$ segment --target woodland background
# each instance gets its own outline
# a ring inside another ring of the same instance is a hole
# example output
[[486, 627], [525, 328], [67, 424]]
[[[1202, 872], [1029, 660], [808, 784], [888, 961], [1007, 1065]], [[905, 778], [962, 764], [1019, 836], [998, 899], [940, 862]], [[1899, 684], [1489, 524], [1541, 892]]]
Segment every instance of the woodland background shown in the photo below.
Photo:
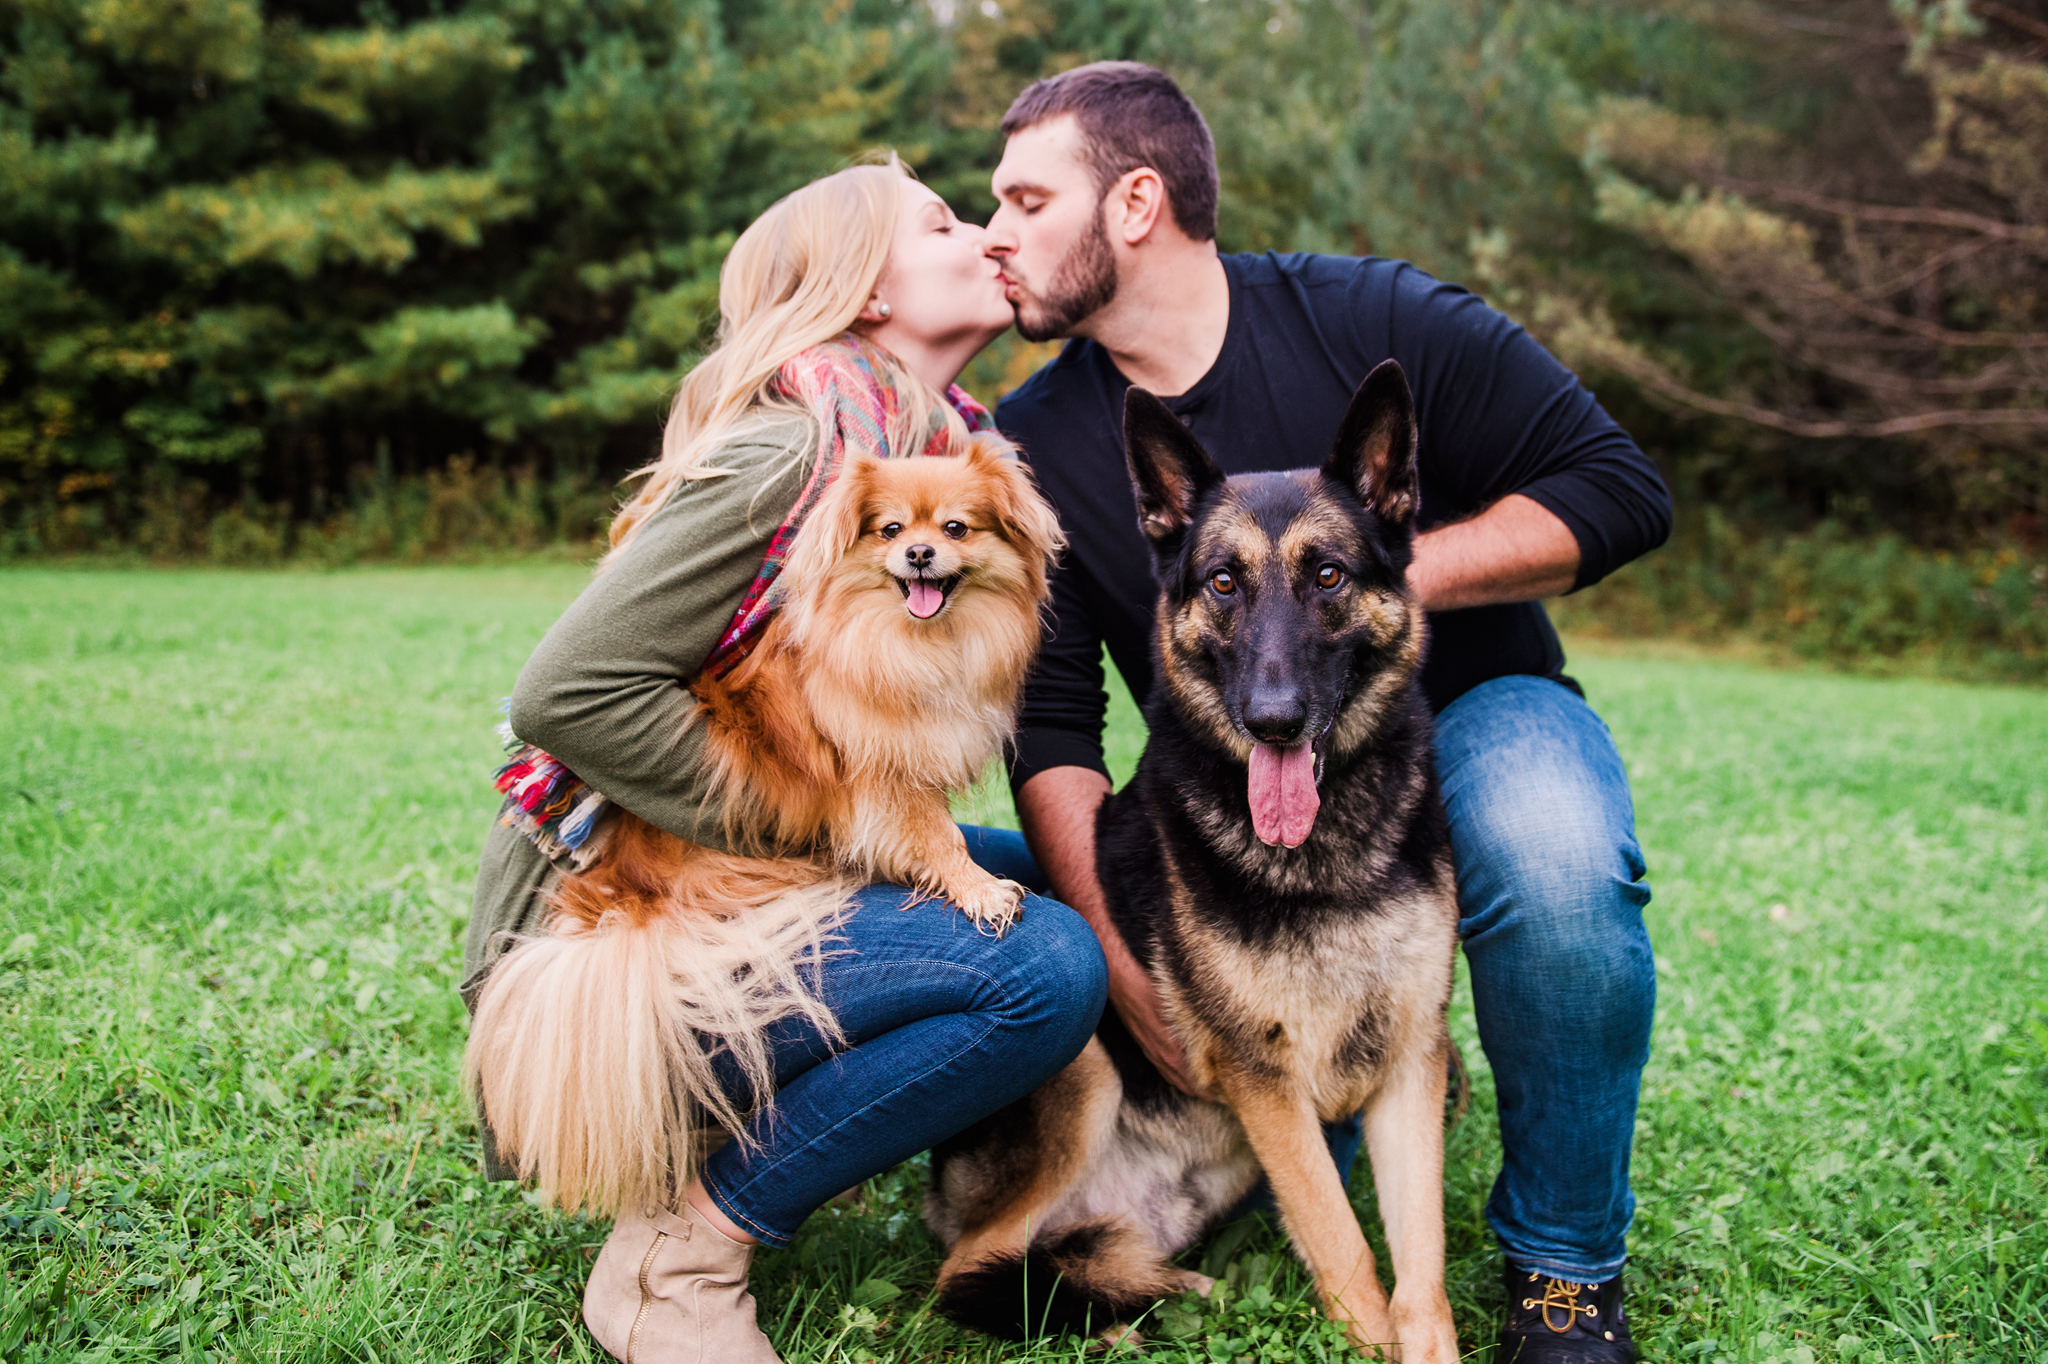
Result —
[[[1849, 677], [1730, 661], [1746, 649], [1858, 668], [2048, 681], [2048, 0], [1722, 0], [419, 0], [0, 0], [0, 902], [0, 1357], [10, 1361], [594, 1361], [577, 1307], [604, 1225], [551, 1216], [477, 1175], [477, 1128], [457, 1078], [466, 1019], [455, 989], [476, 853], [493, 812], [496, 701], [579, 587], [619, 478], [650, 454], [667, 393], [709, 337], [718, 263], [734, 233], [774, 197], [871, 146], [895, 145], [967, 215], [985, 214], [1000, 111], [1029, 78], [1100, 56], [1142, 56], [1182, 78], [1211, 117], [1224, 171], [1223, 245], [1401, 255], [1482, 292], [1557, 349], [1659, 460], [1679, 499], [1674, 544], [1552, 608], [1628, 765], [1652, 875], [1659, 1013], [1634, 1153], [1629, 1311], [1646, 1359], [1693, 1364], [2048, 1364], [2048, 689]], [[992, 1344], [934, 1316], [915, 1161], [812, 1216], [796, 1245], [755, 1262], [765, 1323], [790, 1364], [1058, 1364], [1078, 1343]], [[1278, 1230], [1239, 1221], [1201, 1251], [1225, 1287], [1144, 1320], [1151, 1364], [1342, 1359]], [[1475, 1063], [1473, 1106], [1446, 1138], [1447, 1279], [1461, 1337], [1484, 1364], [1504, 1297], [1482, 1206], [1499, 1160], [1490, 1072]], [[993, 398], [1051, 353], [1007, 339], [978, 360], [969, 386]], [[1135, 705], [1113, 676], [1109, 760], [1126, 777], [1144, 739]], [[1483, 1055], [1462, 985], [1450, 1021], [1468, 1059]], [[960, 811], [1013, 823], [1000, 780]], [[329, 564], [496, 559], [326, 573]], [[1369, 1180], [1352, 1180], [1365, 1227], [1378, 1227]], [[155, 572], [155, 562], [288, 568]]]
[[[1223, 173], [1222, 246], [1401, 256], [1487, 295], [1577, 368], [1660, 462], [1682, 509], [1675, 545], [1558, 609], [1574, 629], [1741, 637], [1856, 664], [2042, 681], [2048, 668], [2048, 0], [1784, 0], [1768, 5], [1646, 0], [471, 0], [0, 0], [0, 559], [84, 555], [251, 564], [449, 557], [592, 543], [624, 475], [650, 455], [667, 397], [716, 324], [716, 269], [734, 233], [778, 195], [874, 146], [895, 146], [966, 215], [986, 216], [1000, 111], [1031, 78], [1103, 56], [1151, 60], [1185, 82], [1216, 130]], [[1052, 352], [1008, 338], [977, 361], [969, 386], [993, 399]]]

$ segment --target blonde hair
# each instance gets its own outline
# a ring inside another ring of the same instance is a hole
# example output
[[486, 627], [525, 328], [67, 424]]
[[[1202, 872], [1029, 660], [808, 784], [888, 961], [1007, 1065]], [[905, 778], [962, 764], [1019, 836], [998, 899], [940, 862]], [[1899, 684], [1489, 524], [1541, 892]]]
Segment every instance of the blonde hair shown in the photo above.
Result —
[[[646, 480], [621, 506], [609, 529], [610, 548], [599, 568], [610, 562], [681, 482], [733, 473], [711, 465], [713, 454], [726, 437], [775, 412], [810, 412], [819, 425], [821, 443], [832, 439], [832, 414], [809, 409], [773, 384], [779, 368], [794, 356], [854, 328], [887, 263], [902, 204], [903, 181], [916, 176], [892, 151], [809, 183], [773, 204], [742, 233], [728, 254], [720, 273], [720, 324], [715, 347], [683, 378], [664, 429], [660, 456], [630, 477]], [[896, 426], [887, 434], [892, 451], [922, 442], [936, 411], [965, 441], [966, 425], [944, 400], [889, 353], [855, 334], [881, 379], [896, 385], [903, 398]]]

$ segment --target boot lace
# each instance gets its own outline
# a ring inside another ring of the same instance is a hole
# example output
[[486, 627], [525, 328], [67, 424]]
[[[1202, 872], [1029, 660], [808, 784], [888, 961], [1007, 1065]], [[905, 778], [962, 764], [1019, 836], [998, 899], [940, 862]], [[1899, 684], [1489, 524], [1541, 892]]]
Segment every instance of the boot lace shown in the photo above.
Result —
[[[1542, 1324], [1553, 1333], [1564, 1334], [1570, 1331], [1580, 1313], [1591, 1319], [1598, 1316], [1598, 1307], [1591, 1303], [1580, 1304], [1579, 1297], [1585, 1286], [1557, 1278], [1549, 1278], [1544, 1283], [1543, 1296], [1523, 1298], [1522, 1307], [1526, 1310], [1540, 1310]], [[1552, 1321], [1552, 1311], [1563, 1311], [1562, 1325]]]

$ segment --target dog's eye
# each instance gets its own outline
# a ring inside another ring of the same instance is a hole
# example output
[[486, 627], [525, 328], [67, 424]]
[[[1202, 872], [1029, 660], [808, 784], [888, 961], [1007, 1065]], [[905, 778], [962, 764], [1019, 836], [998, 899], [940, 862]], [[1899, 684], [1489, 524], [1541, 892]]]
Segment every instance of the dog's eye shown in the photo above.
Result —
[[1233, 594], [1236, 590], [1236, 583], [1233, 575], [1228, 570], [1219, 570], [1213, 574], [1209, 580], [1210, 588], [1219, 595], [1226, 596]]
[[884, 540], [893, 540], [900, 534], [903, 528], [900, 522], [889, 522], [879, 528], [879, 533]]
[[1333, 590], [1342, 584], [1345, 576], [1341, 568], [1333, 564], [1324, 564], [1319, 569], [1316, 578], [1318, 586], [1326, 590]]
[[948, 520], [942, 527], [945, 534], [950, 538], [956, 540], [962, 539], [968, 532], [968, 527], [965, 523], [958, 520]]

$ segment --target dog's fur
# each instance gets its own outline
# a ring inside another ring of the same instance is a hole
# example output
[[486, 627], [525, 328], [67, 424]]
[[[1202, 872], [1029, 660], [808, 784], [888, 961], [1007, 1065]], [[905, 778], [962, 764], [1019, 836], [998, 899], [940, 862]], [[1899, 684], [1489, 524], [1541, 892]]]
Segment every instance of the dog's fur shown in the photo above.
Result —
[[688, 843], [621, 811], [595, 864], [558, 882], [548, 934], [517, 945], [496, 964], [478, 1000], [465, 1067], [501, 1151], [559, 1207], [605, 1213], [671, 1206], [710, 1120], [741, 1134], [749, 1106], [726, 1097], [710, 1069], [717, 1048], [729, 1049], [763, 1105], [773, 1090], [762, 1030], [776, 1019], [800, 1013], [828, 1037], [838, 1028], [810, 987], [825, 937], [853, 885], [876, 880], [908, 885], [1000, 933], [1017, 914], [1022, 889], [975, 866], [949, 813], [947, 790], [974, 782], [1012, 731], [1020, 689], [1039, 642], [1050, 561], [1062, 544], [1057, 522], [1021, 463], [984, 435], [953, 456], [880, 460], [854, 454], [804, 523], [780, 576], [781, 607], [750, 654], [724, 677], [694, 682], [732, 853]]
[[[937, 1150], [926, 1218], [951, 1251], [940, 1273], [942, 1305], [959, 1320], [996, 1333], [1112, 1327], [1162, 1296], [1204, 1283], [1170, 1263], [1267, 1174], [1284, 1222], [1327, 1307], [1361, 1347], [1399, 1347], [1407, 1364], [1458, 1357], [1443, 1280], [1442, 1135], [1456, 913], [1451, 856], [1431, 756], [1429, 715], [1415, 680], [1425, 638], [1422, 607], [1407, 585], [1418, 495], [1412, 398], [1391, 361], [1363, 382], [1322, 469], [1224, 478], [1187, 430], [1152, 395], [1133, 389], [1126, 404], [1127, 453], [1161, 588], [1155, 645], [1159, 680], [1145, 710], [1151, 735], [1133, 782], [1103, 805], [1096, 826], [1098, 872], [1118, 929], [1156, 984], [1196, 1079], [1225, 1102], [1191, 1100], [1160, 1077], [1112, 1012], [1078, 1061], [1045, 1086]], [[1390, 1306], [1319, 1125], [1361, 1110], [1397, 1281]]]

